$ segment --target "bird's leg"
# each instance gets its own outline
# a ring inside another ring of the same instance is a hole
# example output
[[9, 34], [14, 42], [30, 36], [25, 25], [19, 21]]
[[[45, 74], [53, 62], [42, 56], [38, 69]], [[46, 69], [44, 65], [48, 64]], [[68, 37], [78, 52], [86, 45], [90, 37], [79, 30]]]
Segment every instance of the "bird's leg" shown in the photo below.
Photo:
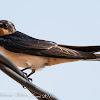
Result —
[[24, 71], [31, 68], [32, 66], [33, 65], [29, 62], [27, 62], [28, 67], [25, 68], [20, 71]]
[[28, 75], [26, 76], [28, 77], [32, 75], [34, 72], [35, 74], [35, 69], [32, 69], [31, 73]]
[[32, 69], [32, 65], [33, 66], [30, 62], [27, 62], [28, 65], [29, 66], [21, 70], [22, 72], [26, 70], [31, 68], [32, 70], [32, 71], [28, 76], [27, 73], [24, 73], [29, 81], [32, 81], [32, 79], [28, 77], [31, 76], [34, 72], [35, 74], [35, 69]]
[[[27, 75], [28, 74], [22, 71], [24, 71], [31, 68], [31, 66], [30, 66], [28, 67], [27, 67], [21, 70], [26, 76], [28, 81], [32, 82], [32, 78], [29, 78], [29, 76], [31, 76], [34, 72], [35, 74], [35, 69], [32, 69], [31, 73]], [[22, 87], [25, 88], [25, 86]]]
[[32, 79], [28, 77], [31, 76], [34, 72], [35, 74], [35, 69], [32, 69], [31, 73], [28, 75], [27, 76], [28, 80], [32, 81]]
[[31, 66], [27, 67], [22, 69], [21, 70], [28, 79], [27, 75], [28, 77], [27, 73], [23, 72], [26, 70], [31, 68]]
[[31, 66], [24, 68], [20, 71], [24, 71], [31, 68]]

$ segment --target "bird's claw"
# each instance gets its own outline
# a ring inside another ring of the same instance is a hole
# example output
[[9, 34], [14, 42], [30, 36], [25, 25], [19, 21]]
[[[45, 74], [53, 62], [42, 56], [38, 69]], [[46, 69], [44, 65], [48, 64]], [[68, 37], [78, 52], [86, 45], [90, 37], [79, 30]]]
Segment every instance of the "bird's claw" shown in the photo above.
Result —
[[23, 72], [24, 76], [27, 77], [27, 73]]
[[25, 89], [27, 88], [25, 86], [21, 86]]
[[[23, 71], [31, 67], [27, 67], [27, 68], [21, 70], [24, 74], [26, 80], [29, 80], [27, 81], [32, 82], [32, 78], [29, 78], [29, 76], [31, 76], [34, 72], [35, 74], [35, 72], [34, 68], [30, 74], [28, 74], [24, 72]], [[23, 85], [23, 87], [24, 87], [24, 86]]]
[[[27, 80], [30, 82], [34, 81], [31, 79], [33, 78], [28, 78], [27, 76]], [[27, 88], [25, 86], [21, 86], [25, 89]]]
[[31, 82], [33, 81], [32, 78], [28, 78], [28, 81]]
[[28, 77], [30, 76], [26, 75], [28, 74], [23, 72], [26, 79], [30, 82], [34, 81], [32, 80], [33, 79]]
[[[33, 81], [31, 77], [30, 79], [29, 76], [27, 73], [23, 72], [24, 75], [26, 79], [30, 82], [32, 82]], [[24, 87], [24, 86], [23, 85], [23, 87]]]

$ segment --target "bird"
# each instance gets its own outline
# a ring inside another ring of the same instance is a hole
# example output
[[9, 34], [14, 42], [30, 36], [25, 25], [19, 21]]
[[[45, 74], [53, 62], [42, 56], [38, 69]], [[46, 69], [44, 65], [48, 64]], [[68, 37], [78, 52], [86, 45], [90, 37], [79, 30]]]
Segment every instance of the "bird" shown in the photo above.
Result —
[[100, 55], [95, 53], [100, 51], [100, 46], [74, 46], [58, 44], [55, 42], [34, 38], [23, 33], [19, 31], [17, 31], [13, 23], [7, 20], [0, 20], [0, 52], [4, 53], [17, 67], [21, 67], [23, 68], [22, 71], [27, 70], [25, 69], [30, 69], [33, 71], [26, 77], [28, 77], [34, 73], [35, 73], [35, 71], [39, 70], [45, 67], [46, 66], [50, 66], [62, 63], [78, 61], [83, 60], [88, 60], [92, 61], [93, 60], [100, 61]]

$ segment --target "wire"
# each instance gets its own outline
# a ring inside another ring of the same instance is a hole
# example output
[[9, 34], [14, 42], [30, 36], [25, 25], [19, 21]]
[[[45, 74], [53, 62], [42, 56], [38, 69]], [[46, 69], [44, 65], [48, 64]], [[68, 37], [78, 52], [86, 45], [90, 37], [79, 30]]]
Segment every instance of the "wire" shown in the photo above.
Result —
[[20, 71], [20, 69], [14, 65], [10, 59], [2, 53], [0, 51], [0, 69], [9, 76], [19, 83], [27, 88], [38, 100], [59, 100], [57, 98], [49, 93], [48, 93], [45, 91], [41, 89], [27, 80], [26, 76], [24, 75], [22, 71]]

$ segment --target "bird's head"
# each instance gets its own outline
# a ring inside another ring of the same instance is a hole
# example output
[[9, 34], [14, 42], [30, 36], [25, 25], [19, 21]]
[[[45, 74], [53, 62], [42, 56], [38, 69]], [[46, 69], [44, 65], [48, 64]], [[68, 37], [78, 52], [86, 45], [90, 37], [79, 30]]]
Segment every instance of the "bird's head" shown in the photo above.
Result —
[[12, 22], [5, 20], [0, 20], [0, 36], [8, 35], [16, 32], [15, 26], [14, 26]]

